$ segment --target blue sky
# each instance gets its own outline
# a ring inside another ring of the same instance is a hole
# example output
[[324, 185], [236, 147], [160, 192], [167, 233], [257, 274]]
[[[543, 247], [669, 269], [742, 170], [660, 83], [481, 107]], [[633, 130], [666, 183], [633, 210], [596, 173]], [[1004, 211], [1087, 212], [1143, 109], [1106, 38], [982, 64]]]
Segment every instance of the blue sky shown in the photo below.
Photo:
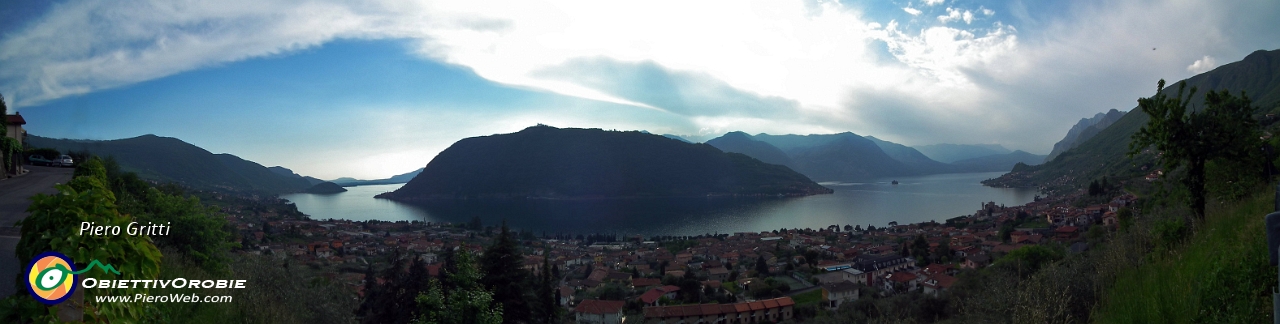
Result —
[[731, 131], [810, 134], [851, 131], [909, 145], [993, 143], [1044, 155], [1077, 120], [1110, 109], [1131, 110], [1138, 97], [1151, 95], [1157, 79], [1179, 80], [1240, 59], [1254, 50], [1280, 48], [1280, 3], [1273, 1], [972, 1], [950, 0], [882, 1], [517, 1], [122, 1], [0, 1], [0, 89], [10, 108], [26, 116], [30, 134], [63, 138], [114, 139], [149, 134], [179, 138], [217, 153], [230, 153], [268, 166], [281, 165], [318, 178], [380, 178], [421, 168], [436, 154], [461, 138], [517, 131], [537, 123], [558, 126], [650, 131], [706, 139]]

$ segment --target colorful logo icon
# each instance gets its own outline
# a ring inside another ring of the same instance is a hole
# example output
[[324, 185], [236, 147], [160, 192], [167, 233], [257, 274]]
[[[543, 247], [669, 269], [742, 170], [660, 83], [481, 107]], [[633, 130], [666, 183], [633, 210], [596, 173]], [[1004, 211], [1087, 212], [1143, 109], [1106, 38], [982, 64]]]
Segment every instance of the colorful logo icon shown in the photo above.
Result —
[[63, 302], [73, 294], [76, 288], [75, 284], [79, 277], [75, 270], [74, 262], [68, 257], [60, 253], [51, 251], [40, 254], [35, 257], [28, 268], [27, 275], [29, 292], [39, 301], [47, 305], [53, 305]]

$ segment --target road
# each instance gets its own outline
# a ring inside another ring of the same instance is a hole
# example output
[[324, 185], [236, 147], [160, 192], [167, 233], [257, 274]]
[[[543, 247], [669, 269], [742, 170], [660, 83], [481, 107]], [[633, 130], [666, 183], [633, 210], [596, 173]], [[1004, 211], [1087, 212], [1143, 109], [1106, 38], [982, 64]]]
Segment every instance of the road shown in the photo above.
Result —
[[19, 228], [12, 225], [25, 218], [28, 214], [26, 210], [31, 202], [28, 198], [38, 193], [52, 194], [57, 192], [53, 184], [69, 182], [73, 172], [73, 168], [65, 168], [26, 166], [30, 172], [22, 176], [0, 180], [0, 298], [15, 293], [14, 280], [18, 275], [21, 267], [15, 255], [15, 251], [20, 235]]

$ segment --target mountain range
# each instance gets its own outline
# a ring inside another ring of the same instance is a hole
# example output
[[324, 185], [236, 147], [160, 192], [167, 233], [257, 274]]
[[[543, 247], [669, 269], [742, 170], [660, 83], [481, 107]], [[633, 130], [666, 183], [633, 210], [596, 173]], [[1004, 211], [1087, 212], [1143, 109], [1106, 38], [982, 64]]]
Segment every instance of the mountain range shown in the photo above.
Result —
[[396, 184], [408, 182], [424, 170], [420, 167], [419, 169], [406, 173], [393, 176], [385, 179], [369, 180], [361, 180], [348, 177], [343, 177], [329, 181], [344, 187], [348, 187], [366, 185]]
[[422, 172], [399, 189], [376, 197], [405, 201], [466, 198], [603, 198], [626, 197], [736, 195], [807, 195], [832, 193], [831, 189], [825, 188], [784, 166], [765, 163], [741, 154], [725, 153], [708, 144], [696, 144], [636, 131], [607, 131], [595, 129], [559, 128], [539, 125], [518, 132], [462, 139], [440, 153], [428, 163]]
[[936, 152], [940, 152], [944, 155], [964, 158], [944, 163], [931, 158], [915, 148], [879, 139], [872, 136], [865, 137], [849, 132], [836, 134], [780, 135], [758, 134], [753, 136], [742, 132], [732, 132], [706, 142], [722, 151], [744, 154], [766, 163], [786, 166], [816, 181], [830, 182], [863, 181], [876, 178], [962, 172], [1009, 171], [1016, 163], [1039, 164], [1045, 157], [1021, 151], [1011, 152], [998, 145], [967, 145], [945, 144], [929, 146]]
[[[1146, 154], [1128, 158], [1127, 154], [1132, 135], [1148, 122], [1149, 116], [1139, 109], [1132, 109], [1113, 124], [1042, 165], [1022, 168], [989, 183], [1002, 186], [1042, 186], [1057, 184], [1077, 186], [1107, 175], [1126, 177], [1139, 176], [1152, 171], [1143, 168], [1153, 166], [1154, 156]], [[1280, 50], [1259, 50], [1250, 54], [1240, 61], [1225, 64], [1210, 71], [1167, 85], [1164, 93], [1175, 97], [1181, 84], [1186, 84], [1188, 89], [1194, 87], [1199, 90], [1189, 100], [1193, 109], [1203, 106], [1205, 94], [1211, 90], [1227, 90], [1237, 95], [1243, 91], [1258, 109], [1257, 114], [1280, 113]]]
[[285, 193], [302, 191], [314, 185], [306, 178], [282, 175], [279, 170], [270, 169], [254, 162], [245, 160], [230, 154], [215, 154], [179, 139], [148, 134], [132, 138], [112, 140], [81, 140], [55, 139], [29, 135], [27, 139], [28, 146], [36, 148], [51, 148], [64, 152], [85, 152], [104, 157], [113, 157], [123, 170], [137, 173], [141, 178], [164, 182], [172, 182], [199, 189], [212, 189], [246, 191], [269, 193]]
[[[709, 153], [690, 149], [698, 163], [694, 169], [714, 165], [739, 167], [751, 177], [790, 181], [789, 185], [768, 188], [781, 193], [807, 193], [819, 191], [808, 181], [853, 181], [877, 178], [954, 172], [1005, 171], [1019, 163], [1026, 164], [997, 182], [1004, 186], [1039, 186], [1061, 178], [1087, 182], [1105, 175], [1134, 175], [1146, 173], [1154, 158], [1149, 156], [1125, 157], [1131, 137], [1149, 118], [1137, 109], [1125, 113], [1114, 109], [1079, 121], [1055, 147], [1050, 160], [1022, 151], [1010, 151], [998, 145], [973, 145], [941, 144], [910, 147], [873, 137], [849, 133], [813, 135], [778, 135], [731, 132], [702, 144], [690, 143], [685, 137], [627, 132], [606, 132], [610, 134], [634, 134], [646, 136], [646, 140], [610, 140], [622, 147], [602, 147], [594, 140], [581, 142], [555, 135], [568, 143], [580, 143], [571, 150], [539, 142], [547, 152], [535, 152], [523, 147], [514, 151], [540, 158], [539, 164], [578, 158], [617, 159], [627, 155], [618, 151], [634, 150], [688, 153], [680, 149], [650, 147], [653, 140], [741, 154], [715, 158]], [[101, 156], [114, 156], [124, 170], [138, 173], [142, 178], [178, 183], [200, 189], [225, 189], [274, 193], [301, 192], [324, 181], [300, 175], [284, 167], [266, 167], [230, 154], [216, 154], [174, 138], [147, 135], [113, 141], [54, 139], [32, 135], [26, 140], [31, 148], [53, 148], [62, 152], [85, 151]], [[1261, 114], [1280, 112], [1280, 50], [1254, 52], [1241, 60], [1169, 85], [1166, 90], [1171, 96], [1182, 83], [1199, 89], [1189, 102], [1200, 103], [1209, 89], [1247, 93]], [[682, 193], [667, 188], [659, 190], [657, 184], [643, 188], [623, 188], [617, 183], [590, 188], [586, 183], [596, 180], [557, 169], [568, 185], [540, 188], [528, 186], [501, 194], [531, 193], [535, 195], [562, 196], [586, 195], [592, 189], [603, 189], [606, 194], [689, 194], [693, 192], [738, 194], [765, 191], [748, 189], [735, 174], [711, 172], [712, 185], [702, 184]], [[380, 180], [335, 179], [331, 182], [345, 186], [365, 184], [413, 182], [428, 170], [416, 171]], [[459, 155], [475, 149], [468, 145], [494, 140], [486, 137], [466, 139], [455, 144]], [[574, 163], [600, 168], [610, 161], [598, 160]], [[640, 160], [674, 167], [673, 162], [636, 157]], [[581, 148], [599, 149], [609, 154], [581, 153]], [[659, 174], [631, 165], [635, 174]], [[620, 181], [596, 170], [602, 181]], [[538, 127], [510, 135], [545, 132]], [[452, 194], [465, 195], [481, 192], [460, 189]], [[445, 155], [441, 165], [458, 163]], [[565, 129], [571, 133], [600, 130]], [[431, 194], [448, 193], [435, 186]], [[453, 165], [462, 171], [469, 168]], [[469, 184], [459, 188], [476, 188]]]
[[1117, 121], [1125, 115], [1116, 109], [1112, 109], [1105, 113], [1099, 113], [1091, 118], [1083, 118], [1075, 125], [1070, 129], [1064, 138], [1055, 144], [1051, 152], [1045, 159], [1046, 162], [1055, 158], [1063, 152], [1074, 147], [1096, 135], [1104, 129]]
[[917, 146], [912, 147], [933, 160], [946, 163], [986, 156], [1011, 153], [1011, 151], [998, 144], [947, 144], [938, 144]]

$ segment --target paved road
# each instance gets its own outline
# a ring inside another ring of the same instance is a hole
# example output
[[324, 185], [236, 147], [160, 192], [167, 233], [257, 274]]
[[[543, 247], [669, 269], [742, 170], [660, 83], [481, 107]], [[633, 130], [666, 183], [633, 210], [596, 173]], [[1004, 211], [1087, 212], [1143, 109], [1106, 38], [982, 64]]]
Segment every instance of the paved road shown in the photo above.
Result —
[[31, 171], [25, 175], [0, 181], [0, 297], [11, 295], [16, 291], [12, 281], [18, 276], [20, 266], [15, 255], [15, 250], [19, 237], [19, 228], [12, 225], [27, 216], [26, 209], [30, 204], [29, 197], [38, 193], [55, 194], [54, 183], [65, 183], [69, 181], [73, 172], [73, 168], [64, 168], [25, 166]]

